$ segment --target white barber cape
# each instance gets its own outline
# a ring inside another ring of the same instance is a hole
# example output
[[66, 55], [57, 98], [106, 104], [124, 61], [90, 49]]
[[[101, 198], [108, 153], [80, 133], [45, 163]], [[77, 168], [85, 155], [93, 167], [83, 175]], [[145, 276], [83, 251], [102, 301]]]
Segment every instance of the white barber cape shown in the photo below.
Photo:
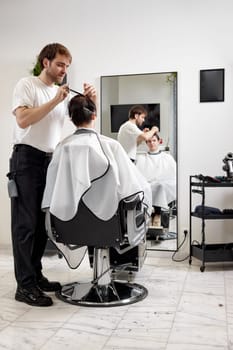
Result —
[[87, 129], [83, 128], [77, 130], [74, 134], [69, 136], [60, 143], [55, 150], [50, 164], [48, 168], [46, 185], [42, 203], [42, 209], [50, 208], [50, 212], [63, 221], [67, 221], [73, 218], [76, 214], [79, 202], [81, 198], [86, 206], [98, 217], [103, 220], [108, 220], [116, 213], [120, 200], [131, 195], [141, 192], [144, 196], [144, 201], [148, 208], [149, 215], [151, 210], [151, 191], [150, 186], [134, 165], [129, 159], [122, 147], [117, 141], [99, 134], [92, 129]]
[[173, 157], [169, 153], [159, 151], [154, 153], [151, 152], [139, 154], [137, 156], [136, 166], [139, 170], [145, 177], [150, 184], [152, 191], [152, 205], [168, 209], [168, 204], [176, 199], [176, 163]]

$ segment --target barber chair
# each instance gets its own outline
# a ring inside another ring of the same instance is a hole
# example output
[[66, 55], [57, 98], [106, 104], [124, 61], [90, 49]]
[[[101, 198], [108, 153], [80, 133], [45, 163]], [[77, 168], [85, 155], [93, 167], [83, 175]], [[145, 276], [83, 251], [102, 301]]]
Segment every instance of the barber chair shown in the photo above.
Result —
[[[46, 227], [49, 237], [57, 247], [63, 245], [69, 252], [74, 252], [87, 247], [93, 250], [93, 277], [91, 281], [85, 283], [79, 282], [75, 282], [64, 285], [61, 290], [55, 294], [62, 301], [72, 304], [86, 306], [98, 306], [103, 307], [124, 305], [134, 303], [143, 299], [147, 296], [147, 292], [146, 288], [138, 284], [127, 281], [113, 279], [112, 269], [124, 269], [132, 265], [130, 261], [130, 251], [145, 243], [145, 239], [148, 221], [147, 217], [146, 208], [143, 203], [143, 195], [139, 193], [126, 198], [119, 203], [118, 209], [114, 216], [105, 221], [98, 218], [88, 209], [82, 200], [79, 203], [77, 212], [74, 218], [68, 221], [63, 221], [50, 213], [49, 208], [46, 211]], [[62, 252], [70, 266], [69, 257]], [[118, 259], [120, 255], [125, 259]], [[113, 250], [115, 255], [111, 258]]]
[[[161, 210], [159, 210], [159, 225], [153, 225], [149, 226], [149, 228], [147, 232], [147, 239], [152, 240], [160, 241], [161, 240], [171, 239], [175, 238], [176, 234], [169, 232], [170, 224], [170, 220], [171, 220], [177, 216], [176, 201], [173, 201], [168, 204], [168, 208], [167, 209], [163, 208], [157, 208]], [[153, 223], [153, 216], [154, 214], [152, 212], [152, 220], [151, 220]], [[154, 209], [154, 212], [156, 212], [156, 209]]]

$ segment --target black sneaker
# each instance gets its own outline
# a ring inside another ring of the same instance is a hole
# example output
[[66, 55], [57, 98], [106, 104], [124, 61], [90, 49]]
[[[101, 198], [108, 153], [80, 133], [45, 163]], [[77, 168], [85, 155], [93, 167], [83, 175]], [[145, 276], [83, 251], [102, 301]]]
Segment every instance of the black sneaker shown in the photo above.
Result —
[[43, 277], [39, 277], [41, 278], [37, 280], [37, 284], [42, 291], [48, 292], [57, 291], [61, 290], [61, 284], [59, 282], [53, 281], [49, 281], [46, 277], [42, 276]]
[[18, 301], [23, 302], [32, 306], [51, 306], [53, 303], [52, 299], [50, 297], [45, 294], [36, 286], [36, 287], [23, 288], [19, 287], [18, 287], [16, 291], [15, 298]]

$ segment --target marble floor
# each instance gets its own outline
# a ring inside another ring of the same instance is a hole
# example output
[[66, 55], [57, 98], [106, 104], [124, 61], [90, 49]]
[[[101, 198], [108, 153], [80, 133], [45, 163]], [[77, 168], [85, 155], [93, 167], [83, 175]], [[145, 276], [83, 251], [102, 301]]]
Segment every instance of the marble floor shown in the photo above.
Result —
[[[134, 281], [143, 285], [148, 289], [148, 296], [143, 300], [137, 303], [118, 307], [102, 308], [83, 307], [67, 304], [59, 300], [51, 293], [55, 304], [48, 308], [32, 307], [14, 300], [15, 284], [13, 273], [13, 263], [11, 249], [0, 249], [0, 350], [12, 349], [35, 350], [140, 350], [233, 350], [233, 264], [226, 263], [208, 264], [205, 271], [201, 274], [199, 261], [194, 259], [190, 267], [187, 259], [182, 262], [174, 262], [171, 258], [171, 253], [166, 252], [148, 251], [147, 257], [141, 271], [135, 274]], [[64, 259], [59, 259], [57, 255], [44, 257], [44, 272], [48, 278], [55, 278], [64, 283], [76, 280], [87, 280], [92, 275], [86, 258], [77, 271], [69, 269]]]

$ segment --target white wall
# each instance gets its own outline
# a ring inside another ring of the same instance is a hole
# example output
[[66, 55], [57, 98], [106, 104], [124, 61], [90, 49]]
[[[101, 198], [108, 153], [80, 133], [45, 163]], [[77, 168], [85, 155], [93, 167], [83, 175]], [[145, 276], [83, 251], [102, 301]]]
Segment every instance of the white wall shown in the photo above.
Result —
[[[84, 81], [95, 84], [99, 90], [100, 75], [127, 74], [178, 71], [178, 158], [179, 180], [179, 228], [188, 227], [188, 176], [193, 173], [222, 174], [222, 160], [226, 153], [233, 150], [232, 138], [233, 122], [233, 47], [232, 43], [233, 23], [233, 0], [81, 0], [58, 1], [12, 0], [1, 0], [0, 9], [0, 38], [1, 48], [0, 61], [1, 73], [0, 116], [1, 120], [0, 137], [1, 160], [0, 175], [0, 244], [10, 243], [10, 209], [6, 189], [6, 175], [8, 168], [8, 158], [10, 154], [12, 128], [11, 101], [12, 89], [19, 78], [28, 74], [40, 49], [47, 43], [57, 41], [69, 47], [73, 55], [73, 61], [69, 76], [70, 85], [76, 89], [81, 89]], [[225, 68], [225, 103], [199, 103], [199, 70], [204, 68]], [[227, 238], [230, 238], [231, 223], [228, 228]], [[223, 198], [221, 204], [231, 206], [229, 202], [225, 203]]]

